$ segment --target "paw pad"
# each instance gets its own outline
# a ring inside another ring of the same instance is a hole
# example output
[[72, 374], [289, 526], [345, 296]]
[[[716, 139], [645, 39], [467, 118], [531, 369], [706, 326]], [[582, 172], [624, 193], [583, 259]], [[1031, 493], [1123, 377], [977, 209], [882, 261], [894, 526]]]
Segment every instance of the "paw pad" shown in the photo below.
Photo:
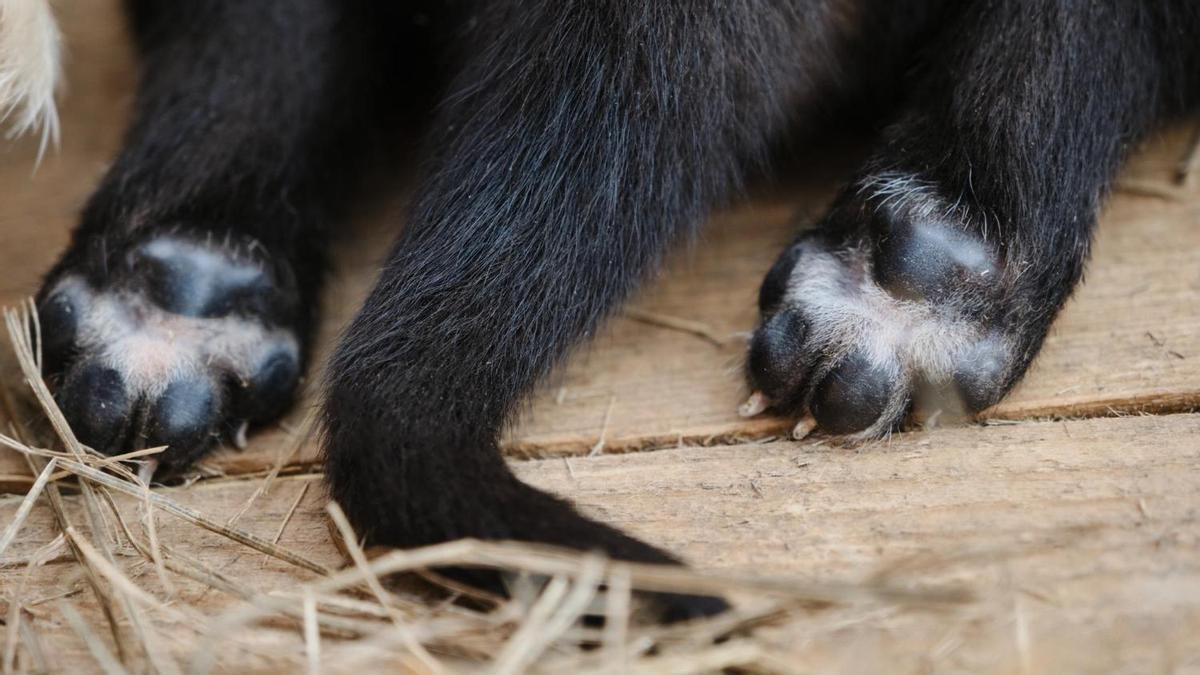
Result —
[[[755, 393], [742, 412], [755, 413], [769, 406], [786, 413], [810, 413], [819, 427], [832, 433], [874, 437], [896, 427], [916, 403], [948, 415], [971, 414], [998, 401], [1011, 381], [1016, 359], [1012, 339], [988, 318], [1003, 314], [1005, 267], [999, 254], [980, 236], [955, 223], [961, 209], [938, 200], [928, 188], [912, 179], [888, 184], [873, 183], [874, 195], [849, 194], [816, 230], [805, 234], [780, 257], [760, 289], [761, 322], [750, 343], [746, 371]], [[807, 420], [800, 425], [806, 431], [812, 428]]]
[[238, 248], [166, 235], [133, 246], [125, 256], [126, 264], [113, 269], [101, 288], [86, 280], [96, 276], [68, 269], [44, 289], [39, 305], [47, 371], [59, 374], [56, 396], [81, 441], [103, 452], [114, 454], [142, 447], [168, 445], [159, 462], [170, 469], [183, 469], [225, 435], [235, 434], [247, 424], [269, 420], [287, 408], [300, 379], [302, 358], [298, 333], [288, 325], [290, 309], [297, 303], [295, 285]]
[[124, 430], [133, 410], [133, 401], [121, 375], [117, 370], [93, 363], [89, 363], [70, 372], [59, 389], [58, 397], [64, 413], [77, 436], [96, 449], [106, 453], [115, 450], [123, 439]]
[[197, 242], [171, 238], [158, 238], [136, 247], [129, 256], [130, 276], [156, 305], [167, 312], [183, 316], [212, 318], [228, 315], [240, 306], [251, 305], [270, 296], [275, 288], [265, 269], [249, 261], [238, 260]]
[[886, 232], [880, 235], [874, 248], [873, 269], [876, 280], [881, 287], [898, 299], [915, 301], [948, 302], [967, 289], [973, 289], [999, 279], [999, 265], [994, 254], [978, 236], [963, 231], [960, 226], [937, 219], [924, 219], [896, 215], [889, 210], [879, 216], [887, 221]]
[[820, 428], [835, 434], [853, 433], [872, 427], [884, 414], [893, 398], [893, 391], [897, 385], [895, 372], [876, 363], [864, 354], [856, 352], [847, 357], [825, 376], [815, 390], [810, 406], [811, 411]]

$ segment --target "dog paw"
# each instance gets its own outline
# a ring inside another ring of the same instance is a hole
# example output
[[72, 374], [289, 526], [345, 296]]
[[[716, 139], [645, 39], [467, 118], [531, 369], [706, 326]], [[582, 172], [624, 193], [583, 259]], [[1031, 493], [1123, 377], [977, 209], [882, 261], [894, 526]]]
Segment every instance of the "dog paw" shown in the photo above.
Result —
[[724, 613], [730, 609], [730, 605], [725, 599], [715, 596], [692, 595], [669, 593], [646, 593], [645, 596], [655, 613], [654, 616], [660, 623], [671, 624], [710, 617]]
[[872, 179], [847, 192], [817, 229], [802, 235], [779, 259], [762, 284], [759, 300], [761, 319], [750, 345], [747, 372], [754, 393], [741, 412], [750, 416], [770, 407], [786, 414], [810, 414], [796, 427], [799, 436], [818, 425], [823, 431], [866, 438], [881, 436], [901, 423], [914, 409], [921, 417], [966, 418], [999, 400], [1025, 368], [1023, 326], [1011, 324], [1015, 268], [1004, 259], [1002, 246], [989, 240], [967, 207], [940, 198], [932, 187], [910, 177], [891, 175]]
[[146, 447], [169, 446], [155, 458], [165, 475], [184, 469], [223, 438], [242, 445], [247, 426], [273, 419], [289, 406], [301, 375], [302, 347], [295, 320], [298, 297], [291, 269], [272, 261], [252, 241], [218, 241], [179, 234], [159, 234], [98, 256], [67, 255], [41, 291], [38, 304], [45, 363], [59, 404], [81, 442], [109, 455]]

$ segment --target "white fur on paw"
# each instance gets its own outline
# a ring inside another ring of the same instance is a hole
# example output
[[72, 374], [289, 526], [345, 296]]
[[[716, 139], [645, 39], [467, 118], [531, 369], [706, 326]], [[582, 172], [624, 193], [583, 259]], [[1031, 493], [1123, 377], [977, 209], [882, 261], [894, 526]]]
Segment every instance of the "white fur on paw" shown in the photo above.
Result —
[[802, 412], [809, 408], [825, 429], [874, 438], [897, 425], [913, 402], [921, 415], [938, 409], [955, 417], [975, 412], [997, 398], [1008, 381], [1017, 346], [996, 318], [1003, 316], [1002, 293], [1007, 268], [997, 249], [963, 225], [964, 208], [938, 200], [931, 187], [914, 178], [892, 177], [863, 185], [866, 201], [843, 205], [827, 226], [857, 228], [849, 232], [819, 231], [803, 236], [781, 259], [763, 284], [762, 322], [751, 343], [748, 373], [757, 392], [744, 412], [761, 410], [764, 396], [772, 406]]
[[159, 396], [170, 382], [193, 376], [217, 372], [234, 376], [244, 387], [272, 356], [283, 354], [299, 362], [299, 343], [292, 331], [280, 328], [269, 329], [252, 319], [238, 316], [206, 317], [183, 316], [160, 309], [138, 291], [128, 290], [93, 291], [80, 277], [67, 276], [56, 285], [50, 296], [62, 296], [77, 315], [75, 349], [95, 362], [121, 373], [128, 387], [150, 397]]
[[[861, 250], [835, 253], [813, 249], [800, 259], [789, 282], [784, 305], [801, 309], [810, 326], [810, 338], [833, 362], [853, 350], [863, 350], [873, 364], [898, 376], [903, 372], [919, 372], [933, 381], [948, 380], [967, 353], [977, 344], [991, 336], [974, 322], [941, 309], [926, 301], [912, 301], [897, 299], [876, 284], [871, 273], [868, 256]], [[1007, 349], [1007, 341], [1001, 338], [1001, 351]]]

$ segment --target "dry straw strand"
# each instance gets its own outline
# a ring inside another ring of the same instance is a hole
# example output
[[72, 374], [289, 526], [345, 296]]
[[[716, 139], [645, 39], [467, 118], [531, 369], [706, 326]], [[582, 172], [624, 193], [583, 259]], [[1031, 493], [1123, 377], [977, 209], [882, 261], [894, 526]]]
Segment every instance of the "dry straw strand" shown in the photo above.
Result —
[[[40, 376], [36, 312], [30, 305], [4, 314], [26, 381], [62, 444], [61, 449], [38, 447], [19, 431], [0, 437], [0, 443], [23, 454], [38, 476], [0, 541], [0, 552], [10, 545], [35, 500], [45, 496], [65, 536], [55, 547], [68, 546], [96, 594], [99, 606], [111, 617], [113, 602], [121, 606], [136, 648], [125, 647], [115, 617], [109, 619], [116, 655], [66, 600], [53, 605], [105, 673], [149, 669], [176, 673], [176, 650], [168, 649], [158, 627], [163, 620], [186, 624], [199, 640], [182, 647], [191, 653], [190, 672], [204, 673], [245, 653], [314, 673], [323, 668], [378, 665], [382, 658], [415, 672], [448, 673], [458, 670], [442, 653], [488, 667], [493, 672], [700, 672], [732, 667], [768, 667], [777, 661], [771, 650], [744, 632], [805, 603], [838, 603], [868, 607], [953, 606], [970, 598], [961, 588], [949, 587], [915, 589], [881, 578], [865, 584], [799, 583], [793, 579], [706, 573], [685, 568], [613, 561], [597, 555], [525, 543], [460, 540], [412, 550], [392, 551], [369, 560], [343, 513], [334, 504], [326, 508], [353, 565], [336, 571], [278, 543], [314, 480], [310, 476], [289, 503], [272, 538], [264, 538], [236, 526], [241, 516], [262, 502], [291, 456], [283, 454], [231, 517], [218, 518], [154, 490], [124, 465], [162, 451], [159, 447], [107, 458], [78, 443]], [[386, 589], [383, 580], [405, 572], [436, 578], [429, 570], [442, 567], [483, 567], [548, 581], [528, 604], [488, 597], [497, 610], [484, 613], [448, 604], [433, 606]], [[165, 540], [156, 523], [156, 509], [256, 551], [317, 575], [280, 590], [258, 589], [233, 574], [225, 574]], [[632, 623], [634, 593], [640, 591], [726, 595], [741, 593], [767, 598], [720, 616], [668, 627]], [[154, 569], [169, 603], [149, 591], [118, 565], [113, 549], [123, 541]], [[215, 615], [202, 614], [173, 587], [173, 578], [221, 592], [235, 603]], [[68, 520], [57, 481], [77, 478], [88, 536]], [[579, 626], [581, 617], [597, 609], [606, 619], [602, 630]], [[256, 644], [254, 636], [269, 634], [274, 641], [287, 634], [292, 649]], [[140, 512], [141, 534], [131, 530], [127, 508]], [[29, 621], [13, 620], [14, 632], [29, 626]], [[599, 645], [599, 650], [582, 650], [581, 642]]]

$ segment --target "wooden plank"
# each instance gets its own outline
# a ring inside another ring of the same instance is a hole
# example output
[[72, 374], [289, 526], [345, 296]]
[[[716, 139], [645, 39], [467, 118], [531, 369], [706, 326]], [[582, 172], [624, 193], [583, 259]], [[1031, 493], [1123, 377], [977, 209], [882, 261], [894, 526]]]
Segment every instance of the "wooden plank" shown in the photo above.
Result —
[[595, 517], [641, 535], [703, 567], [812, 575], [816, 578], [854, 580], [873, 568], [929, 551], [980, 550], [1005, 542], [1048, 543], [1076, 528], [1108, 528], [1115, 538], [1130, 536], [1151, 514], [1165, 525], [1200, 515], [1194, 494], [1200, 486], [1200, 414], [1037, 422], [895, 434], [891, 439], [849, 449], [827, 441], [754, 443], [706, 448], [684, 448], [586, 458], [560, 458], [513, 463], [519, 477], [572, 499]]
[[[873, 612], [846, 607], [794, 614], [787, 623], [759, 628], [761, 639], [816, 672], [839, 670], [906, 672], [931, 669], [979, 672], [1157, 672], [1198, 663], [1200, 621], [1200, 516], [1195, 497], [1200, 488], [1200, 414], [1014, 424], [898, 434], [888, 442], [849, 451], [826, 442], [781, 442], [513, 463], [523, 479], [574, 499], [584, 511], [678, 553], [697, 568], [780, 575], [814, 583], [880, 580], [916, 587], [950, 583], [972, 590], [976, 600], [955, 612]], [[285, 590], [308, 576], [164, 515], [157, 521], [160, 540], [262, 591]], [[324, 495], [313, 483], [290, 520], [280, 543], [328, 565], [339, 564], [321, 512]], [[74, 565], [60, 558], [32, 572], [0, 564], [0, 595], [30, 602], [80, 587]], [[212, 480], [162, 492], [223, 522], [242, 509], [260, 484], [259, 480]], [[238, 521], [238, 527], [272, 538], [302, 489], [318, 476], [298, 476], [277, 481]], [[89, 663], [80, 643], [60, 621], [52, 602], [35, 606], [37, 626], [63, 666]], [[39, 503], [6, 561], [27, 557], [55, 535], [47, 508]], [[209, 617], [230, 609], [236, 601], [174, 577], [177, 606], [192, 606]], [[179, 655], [188, 655], [200, 644], [198, 635], [160, 611], [146, 614]], [[152, 567], [118, 549], [120, 566], [155, 597], [164, 597]], [[82, 592], [70, 596], [99, 633], [104, 629], [90, 596]], [[19, 498], [0, 498], [0, 523], [9, 523]], [[119, 500], [136, 529], [137, 501]], [[231, 654], [234, 664], [252, 656]], [[73, 496], [70, 510], [81, 521]]]
[[[96, 665], [79, 636], [66, 624], [56, 603], [61, 597], [69, 601], [112, 652], [116, 652], [98, 603], [84, 582], [81, 569], [62, 546], [46, 564], [30, 569], [27, 561], [59, 533], [44, 498], [38, 504], [0, 564], [0, 610], [14, 601], [28, 607], [27, 621], [32, 621], [53, 662], [53, 672], [94, 672]], [[157, 490], [189, 508], [196, 509], [220, 523], [226, 523], [249, 504], [234, 526], [270, 541], [279, 535], [279, 544], [333, 569], [342, 566], [342, 557], [333, 544], [324, 514], [325, 496], [313, 475], [300, 480], [284, 478], [271, 483], [267, 491], [256, 497], [261, 481], [203, 481], [187, 488]], [[286, 592], [316, 575], [248, 549], [169, 515], [158, 512], [155, 531], [161, 544], [259, 592]], [[126, 543], [110, 513], [104, 511], [111, 542], [123, 542], [113, 546], [118, 568], [140, 588], [174, 608], [196, 609], [211, 618], [238, 605], [234, 597], [170, 572], [171, 593], [166, 592], [153, 565], [149, 565]], [[163, 609], [144, 608], [142, 618], [171, 655], [186, 664], [204, 642], [197, 623]], [[287, 628], [276, 636], [255, 631], [258, 651], [242, 652], [226, 641], [214, 646], [218, 660], [238, 659], [242, 668], [255, 667], [271, 672], [286, 670], [295, 663], [265, 658], [264, 653], [280, 651], [285, 644], [293, 653], [297, 650], [297, 631]], [[131, 530], [145, 540], [140, 501], [117, 494], [114, 498]], [[68, 516], [89, 541], [95, 543], [77, 495], [66, 498]], [[0, 523], [7, 525], [13, 517], [18, 497], [0, 499]], [[133, 652], [141, 653], [125, 619], [121, 621], [122, 631]]]
[[[830, 174], [789, 179], [731, 211], [716, 216], [698, 245], [675, 256], [665, 272], [632, 302], [638, 317], [619, 315], [569, 361], [551, 384], [546, 385], [505, 441], [511, 454], [527, 456], [587, 453], [601, 444], [607, 452], [686, 444], [708, 444], [775, 435], [787, 429], [786, 419], [740, 420], [734, 411], [745, 393], [739, 371], [744, 346], [736, 336], [753, 328], [755, 295], [761, 277], [791, 235], [795, 210], [818, 213], [854, 160], [851, 152], [812, 161]], [[1087, 282], [1061, 317], [1030, 375], [1012, 396], [989, 413], [993, 417], [1019, 418], [1145, 410], [1163, 412], [1193, 409], [1200, 403], [1200, 202], [1196, 187], [1173, 200], [1119, 192], [1106, 210]], [[64, 103], [63, 150], [48, 157], [31, 180], [34, 145], [26, 140], [0, 159], [0, 183], [6, 192], [0, 215], [0, 303], [12, 303], [29, 294], [61, 248], [78, 209], [116, 148], [132, 92], [133, 68], [114, 2], [77, 3], [60, 10], [70, 50], [69, 94]], [[334, 244], [339, 270], [327, 291], [318, 354], [324, 354], [369, 287], [403, 210], [404, 194], [364, 202], [348, 236]], [[317, 460], [311, 442], [293, 456], [294, 430], [300, 428], [314, 397], [310, 396], [283, 424], [256, 436], [246, 453], [224, 452], [208, 463], [213, 470], [231, 474], [266, 470], [281, 455], [299, 468]], [[1166, 184], [1190, 136], [1186, 128], [1164, 132], [1133, 159], [1125, 178]], [[681, 318], [706, 327], [722, 344], [646, 322], [647, 315]], [[0, 452], [0, 490], [29, 484], [19, 460]], [[12, 386], [11, 369], [0, 360], [0, 372]]]
[[[201, 481], [188, 487], [155, 488], [155, 492], [165, 495], [186, 507], [198, 510], [218, 522], [225, 523], [237, 515], [236, 527], [271, 541], [286, 520], [287, 524], [279, 541], [281, 545], [297, 550], [318, 563], [337, 568], [343, 559], [332, 543], [323, 510], [328, 498], [319, 483], [319, 475], [311, 475], [284, 477], [269, 481], [250, 479]], [[278, 573], [288, 574], [292, 580], [313, 576], [301, 570], [299, 576], [291, 575], [292, 566], [240, 547], [226, 539], [167, 514], [159, 514], [157, 532], [163, 542], [206, 563], [218, 566], [234, 564], [229, 551], [254, 557], [253, 566], [269, 576]], [[18, 537], [2, 557], [6, 561], [26, 559], [58, 533], [51, 512], [44, 499], [37, 506]], [[142, 507], [138, 500], [113, 492], [135, 533], [143, 534], [139, 521]], [[86, 531], [87, 520], [77, 496], [68, 496], [68, 515], [80, 529]], [[0, 522], [7, 525], [21, 496], [0, 497]], [[294, 503], [297, 507], [289, 520], [285, 518]]]
[[776, 627], [773, 639], [810, 672], [923, 672], [930, 670], [1009, 672], [1149, 672], [1200, 664], [1200, 511], [1195, 496], [1200, 490], [1200, 414], [1035, 423], [896, 435], [890, 442], [853, 450], [822, 444], [778, 443], [670, 450], [592, 458], [555, 459], [517, 464], [518, 473], [526, 480], [574, 499], [586, 512], [679, 553], [697, 567], [792, 575], [812, 581], [889, 579], [919, 585], [941, 581], [965, 584], [980, 600], [960, 613], [869, 617], [842, 614]]

